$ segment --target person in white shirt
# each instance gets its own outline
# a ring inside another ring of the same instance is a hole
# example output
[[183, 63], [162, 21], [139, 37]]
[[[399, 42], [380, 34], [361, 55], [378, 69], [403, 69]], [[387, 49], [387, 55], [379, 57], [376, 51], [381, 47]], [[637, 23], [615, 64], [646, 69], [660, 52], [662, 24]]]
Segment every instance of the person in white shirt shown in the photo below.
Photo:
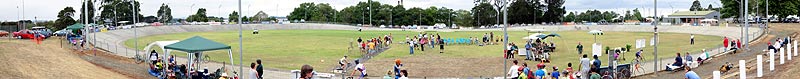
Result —
[[258, 75], [258, 73], [255, 69], [256, 64], [255, 63], [251, 63], [251, 69], [249, 70], [248, 77], [247, 79], [258, 79], [257, 73]]
[[589, 58], [586, 57], [588, 57], [585, 53], [580, 60], [580, 65], [581, 63], [580, 68], [581, 68], [579, 74], [580, 72], [579, 77], [583, 79], [588, 79], [589, 77], [589, 72], [591, 68], [591, 62]]
[[692, 34], [691, 33], [690, 40], [690, 45], [693, 45], [694, 43], [694, 37], [696, 37]]
[[509, 69], [509, 73], [508, 71], [506, 75], [510, 77], [512, 78], [510, 79], [517, 79], [518, 75], [519, 77], [519, 73], [518, 68], [519, 70], [520, 66], [518, 66], [518, 62], [517, 60], [513, 60], [512, 62], [513, 64]]

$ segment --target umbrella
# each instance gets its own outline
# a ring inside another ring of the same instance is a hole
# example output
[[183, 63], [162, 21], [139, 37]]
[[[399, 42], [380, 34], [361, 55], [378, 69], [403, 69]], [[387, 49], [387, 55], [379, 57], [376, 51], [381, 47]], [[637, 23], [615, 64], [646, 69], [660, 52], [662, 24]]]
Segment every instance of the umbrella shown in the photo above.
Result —
[[68, 30], [72, 30], [74, 34], [78, 34], [80, 32], [78, 31], [84, 28], [84, 25], [82, 24], [76, 24], [78, 23], [71, 25], [65, 28]]
[[588, 32], [589, 34], [598, 35], [603, 35], [603, 31], [601, 30], [593, 30]]
[[551, 33], [546, 36], [555, 37], [562, 37], [560, 35], [554, 32]]
[[548, 37], [548, 35], [540, 33], [536, 33], [534, 34], [529, 35], [531, 36], [524, 37], [521, 39], [544, 39]]

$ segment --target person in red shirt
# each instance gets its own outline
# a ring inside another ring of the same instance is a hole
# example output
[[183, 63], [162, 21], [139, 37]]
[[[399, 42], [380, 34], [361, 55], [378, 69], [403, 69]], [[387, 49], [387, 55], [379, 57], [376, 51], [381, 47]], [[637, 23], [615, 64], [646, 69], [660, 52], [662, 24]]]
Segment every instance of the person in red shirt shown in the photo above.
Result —
[[741, 48], [741, 44], [742, 46], [741, 41], [742, 40], [738, 40], [736, 41], [737, 45], [737, 48]]
[[727, 50], [727, 48], [729, 45], [729, 39], [726, 37], [724, 37], [723, 41], [723, 45]]

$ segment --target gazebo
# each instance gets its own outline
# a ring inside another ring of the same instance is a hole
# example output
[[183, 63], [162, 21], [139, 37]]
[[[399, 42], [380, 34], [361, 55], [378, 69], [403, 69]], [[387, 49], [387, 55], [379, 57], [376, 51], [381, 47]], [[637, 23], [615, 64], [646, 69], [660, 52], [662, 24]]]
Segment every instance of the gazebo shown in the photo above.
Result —
[[[194, 63], [191, 61], [197, 59], [202, 60], [202, 57], [196, 58], [192, 57], [195, 55], [202, 56], [203, 52], [206, 51], [221, 50], [228, 49], [229, 56], [231, 64], [232, 63], [233, 63], [232, 51], [230, 46], [210, 40], [199, 36], [195, 36], [190, 38], [164, 46], [163, 47], [165, 54], [164, 59], [170, 54], [169, 50], [175, 50], [187, 52], [187, 56], [189, 60], [187, 65], [191, 65]], [[162, 44], [171, 43], [168, 41], [160, 43]], [[203, 63], [198, 62], [196, 65], [198, 66], [202, 64]], [[194, 69], [198, 69], [200, 67], [198, 67]]]

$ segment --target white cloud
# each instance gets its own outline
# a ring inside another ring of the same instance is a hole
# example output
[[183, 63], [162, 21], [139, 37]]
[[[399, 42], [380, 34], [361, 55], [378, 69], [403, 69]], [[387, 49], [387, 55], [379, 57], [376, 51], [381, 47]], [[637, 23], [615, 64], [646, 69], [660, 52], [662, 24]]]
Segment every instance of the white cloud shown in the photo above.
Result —
[[[146, 16], [155, 15], [159, 7], [162, 3], [169, 4], [172, 9], [173, 16], [177, 18], [182, 18], [195, 13], [198, 8], [206, 8], [208, 16], [219, 16], [226, 17], [230, 12], [238, 10], [238, 0], [136, 0], [141, 2], [141, 14]], [[286, 16], [296, 7], [301, 3], [307, 2], [324, 3], [328, 3], [336, 9], [340, 10], [348, 6], [354, 5], [361, 1], [367, 2], [364, 0], [242, 0], [242, 9], [245, 15], [251, 16], [259, 11], [263, 11], [272, 16]], [[572, 12], [577, 11], [582, 12], [589, 9], [593, 9], [617, 11], [621, 14], [624, 9], [643, 8], [647, 10], [642, 10], [643, 15], [652, 15], [652, 0], [566, 0], [565, 5], [568, 11]], [[65, 7], [70, 6], [79, 11], [82, 0], [25, 0], [25, 19], [34, 19], [33, 17], [40, 19], [55, 20], [57, 12]], [[469, 9], [473, 7], [473, 0], [404, 0], [404, 5], [406, 8], [415, 7], [421, 7], [426, 8], [431, 6], [444, 7], [452, 9]], [[676, 10], [687, 10], [693, 0], [659, 0], [659, 15], [671, 13]], [[17, 10], [16, 6], [22, 6], [22, 0], [7, 0], [0, 4], [0, 10], [7, 11], [0, 13], [0, 20], [14, 20], [18, 19], [17, 14], [21, 12]], [[718, 0], [700, 0], [704, 8], [710, 3], [716, 7], [722, 6]], [[396, 5], [398, 0], [374, 0], [385, 4]]]

